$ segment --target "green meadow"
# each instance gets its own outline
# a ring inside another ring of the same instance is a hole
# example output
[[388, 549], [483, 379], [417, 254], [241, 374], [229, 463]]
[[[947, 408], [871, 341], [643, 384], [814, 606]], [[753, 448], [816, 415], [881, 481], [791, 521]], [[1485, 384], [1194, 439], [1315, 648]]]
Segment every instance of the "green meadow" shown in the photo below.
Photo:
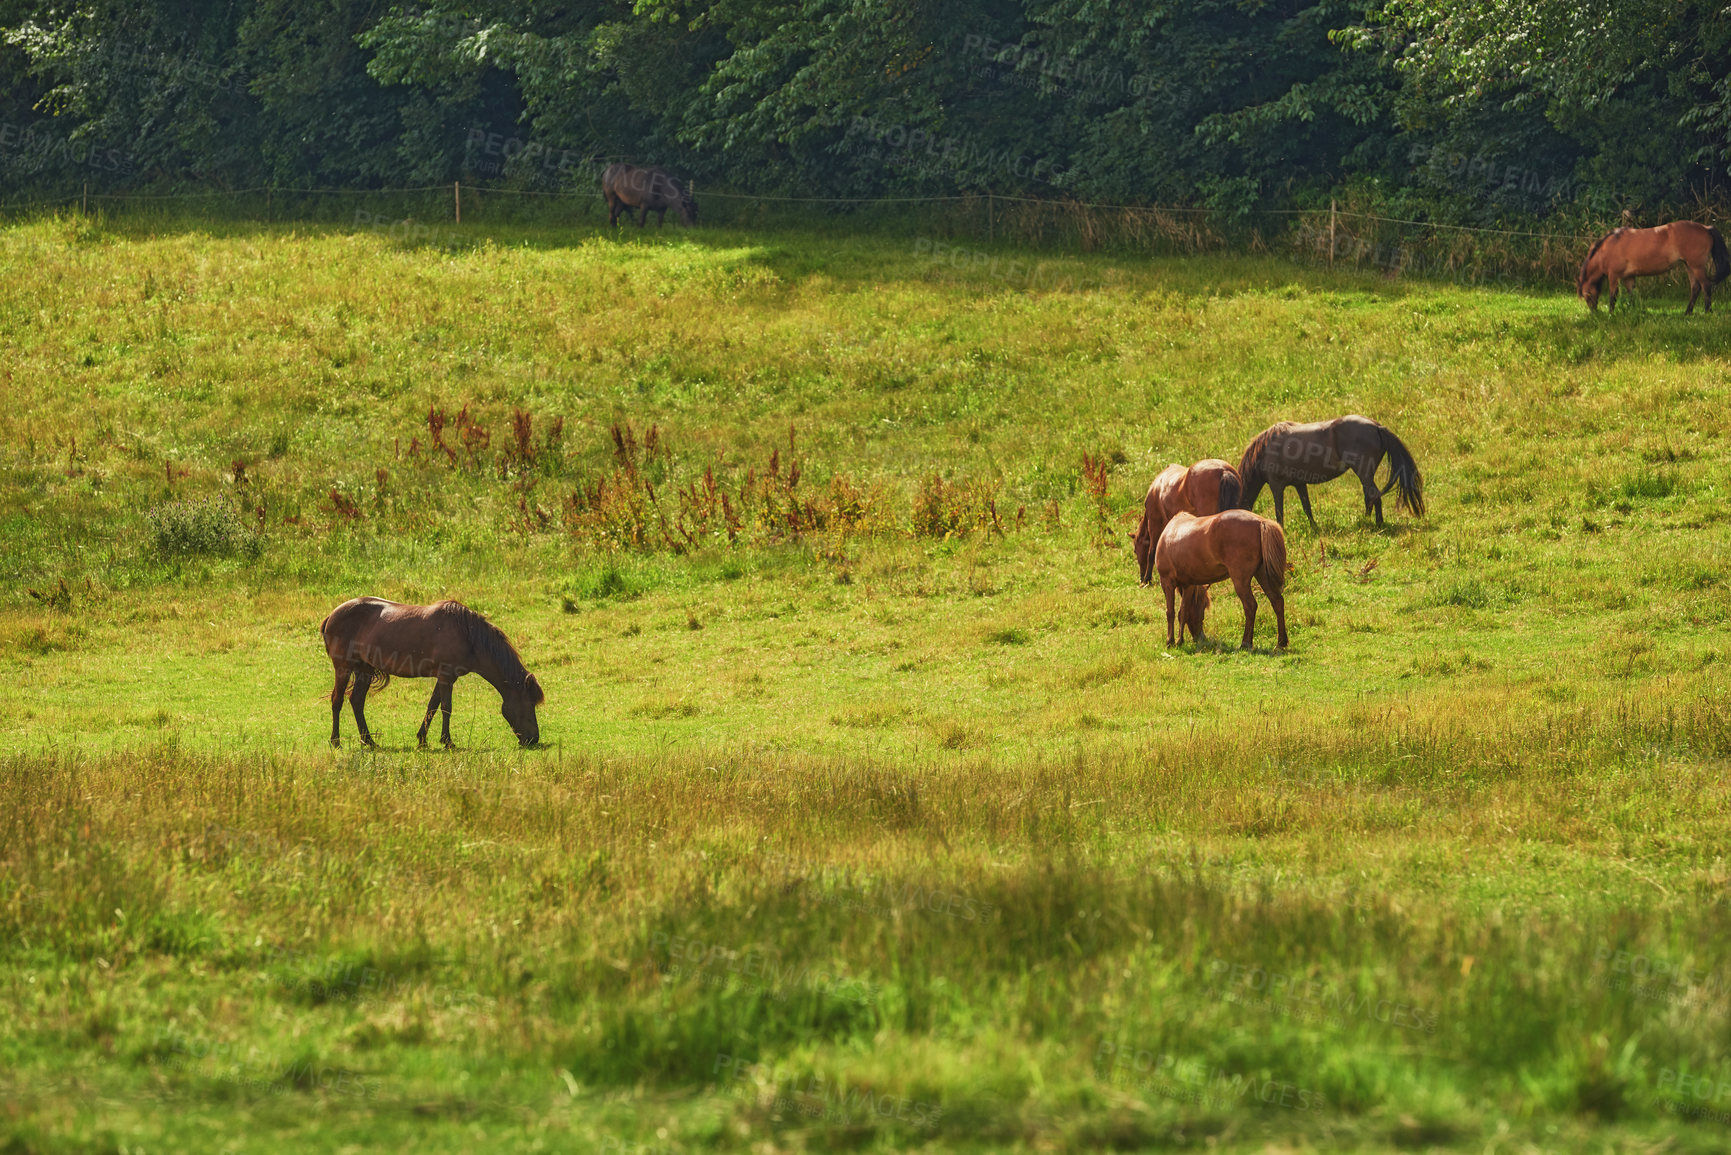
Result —
[[[0, 1151], [777, 1152], [844, 1150], [1721, 1151], [1731, 1140], [1731, 716], [1726, 485], [1731, 339], [1721, 315], [1684, 317], [1678, 287], [1650, 283], [1614, 316], [1591, 316], [1565, 287], [1476, 287], [1327, 270], [1273, 256], [1163, 257], [964, 248], [839, 224], [607, 230], [533, 223], [445, 227], [412, 243], [336, 226], [63, 216], [0, 226]], [[1288, 650], [1264, 602], [1254, 652], [1236, 650], [1241, 609], [1219, 586], [1203, 643], [1167, 648], [1159, 589], [1140, 589], [1128, 540], [1150, 479], [1169, 462], [1237, 456], [1267, 424], [1357, 412], [1393, 428], [1423, 469], [1428, 515], [1369, 522], [1352, 478], [1313, 488], [1314, 530], [1288, 493]], [[367, 702], [379, 750], [329, 746], [331, 672], [317, 626], [335, 604], [357, 595], [466, 602], [506, 630], [546, 690], [541, 748], [520, 751], [484, 683], [457, 683], [451, 752], [414, 749], [431, 683], [399, 679]]]

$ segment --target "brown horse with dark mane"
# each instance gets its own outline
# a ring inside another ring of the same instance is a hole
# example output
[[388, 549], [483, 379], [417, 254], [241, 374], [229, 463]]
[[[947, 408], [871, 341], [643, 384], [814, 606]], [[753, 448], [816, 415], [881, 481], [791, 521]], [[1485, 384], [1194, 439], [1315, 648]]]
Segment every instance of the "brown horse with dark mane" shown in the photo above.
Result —
[[650, 211], [658, 212], [658, 227], [664, 225], [667, 210], [677, 205], [683, 223], [689, 227], [697, 221], [697, 204], [687, 185], [683, 185], [673, 174], [660, 167], [644, 167], [614, 162], [602, 174], [602, 191], [610, 211], [610, 226], [617, 226], [621, 211], [640, 210], [638, 225], [643, 228]]
[[1718, 229], [1691, 221], [1680, 221], [1648, 229], [1618, 228], [1596, 241], [1582, 266], [1577, 283], [1578, 294], [1596, 313], [1602, 283], [1609, 282], [1608, 310], [1614, 310], [1621, 285], [1635, 277], [1665, 273], [1680, 262], [1688, 266], [1691, 293], [1684, 314], [1691, 314], [1697, 299], [1705, 295], [1704, 311], [1711, 312], [1713, 286], [1731, 274], [1731, 256]]
[[1156, 546], [1156, 565], [1165, 599], [1169, 646], [1174, 644], [1174, 594], [1181, 594], [1183, 610], [1176, 639], [1181, 644], [1186, 626], [1195, 641], [1202, 641], [1204, 613], [1211, 603], [1208, 585], [1229, 577], [1244, 607], [1245, 621], [1241, 649], [1252, 649], [1256, 604], [1250, 585], [1253, 578], [1261, 587], [1276, 615], [1278, 647], [1288, 646], [1283, 593], [1287, 565], [1284, 533], [1279, 525], [1246, 510], [1229, 510], [1206, 518], [1180, 512], [1169, 521]]
[[[1245, 450], [1238, 468], [1245, 488], [1242, 508], [1252, 509], [1265, 483], [1272, 489], [1277, 521], [1283, 525], [1283, 497], [1286, 486], [1295, 486], [1306, 516], [1315, 527], [1307, 485], [1329, 481], [1350, 470], [1358, 476], [1363, 489], [1366, 516], [1374, 513], [1377, 525], [1383, 525], [1382, 496], [1398, 486], [1397, 503], [1419, 517], [1424, 513], [1423, 479], [1410, 452], [1393, 432], [1373, 420], [1354, 414], [1327, 421], [1308, 423], [1280, 422], [1258, 435]], [[1386, 454], [1390, 462], [1389, 481], [1379, 490], [1374, 475]]]
[[524, 748], [536, 745], [540, 738], [535, 708], [545, 701], [539, 682], [526, 669], [507, 637], [480, 614], [454, 600], [428, 605], [410, 605], [364, 596], [339, 605], [321, 624], [321, 636], [336, 673], [331, 699], [333, 721], [331, 744], [338, 747], [342, 701], [352, 675], [355, 685], [349, 697], [362, 742], [368, 747], [375, 745], [363, 713], [369, 688], [383, 689], [391, 676], [435, 679], [435, 687], [417, 738], [423, 748], [435, 710], [442, 708], [442, 744], [451, 747], [450, 723], [453, 683], [466, 673], [477, 673], [502, 695], [502, 714]]
[[1155, 478], [1146, 495], [1143, 515], [1132, 538], [1142, 586], [1149, 586], [1153, 579], [1155, 546], [1166, 523], [1179, 511], [1205, 517], [1238, 506], [1242, 491], [1240, 475], [1229, 463], [1218, 459], [1207, 459], [1187, 468], [1177, 464], [1170, 465]]

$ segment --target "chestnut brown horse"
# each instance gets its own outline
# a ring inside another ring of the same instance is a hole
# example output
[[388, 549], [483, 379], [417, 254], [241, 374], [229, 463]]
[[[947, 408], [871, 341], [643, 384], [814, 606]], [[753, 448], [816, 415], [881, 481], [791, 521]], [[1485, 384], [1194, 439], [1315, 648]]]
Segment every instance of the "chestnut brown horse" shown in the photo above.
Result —
[[1648, 229], [1618, 228], [1596, 241], [1582, 266], [1577, 283], [1578, 294], [1596, 313], [1602, 283], [1609, 282], [1608, 310], [1614, 310], [1621, 285], [1635, 277], [1665, 273], [1679, 263], [1687, 264], [1690, 282], [1690, 297], [1684, 314], [1691, 314], [1697, 299], [1705, 295], [1705, 312], [1711, 312], [1713, 286], [1731, 274], [1731, 256], [1718, 229], [1691, 221], [1680, 221]]
[[1155, 546], [1166, 523], [1178, 511], [1203, 516], [1238, 507], [1242, 491], [1240, 475], [1229, 463], [1218, 459], [1206, 459], [1188, 468], [1177, 464], [1170, 465], [1157, 476], [1147, 492], [1143, 515], [1132, 537], [1142, 586], [1150, 586], [1153, 577]]
[[1211, 601], [1207, 586], [1229, 577], [1244, 607], [1245, 621], [1241, 648], [1251, 650], [1256, 609], [1251, 580], [1260, 585], [1276, 615], [1278, 647], [1288, 646], [1283, 593], [1287, 565], [1285, 537], [1279, 524], [1245, 510], [1228, 510], [1206, 518], [1178, 512], [1167, 524], [1156, 545], [1156, 565], [1165, 599], [1169, 646], [1174, 644], [1174, 595], [1182, 594], [1183, 613], [1176, 640], [1181, 643], [1186, 626], [1196, 642], [1203, 639], [1203, 617]]
[[505, 635], [481, 615], [454, 600], [428, 605], [410, 605], [365, 596], [338, 605], [320, 626], [322, 638], [335, 672], [335, 686], [330, 696], [333, 720], [331, 744], [338, 747], [342, 701], [352, 675], [355, 684], [349, 698], [363, 745], [375, 745], [363, 713], [369, 687], [384, 688], [391, 676], [435, 679], [435, 687], [417, 738], [423, 748], [435, 710], [442, 708], [442, 744], [451, 747], [450, 724], [453, 682], [467, 673], [477, 673], [502, 695], [502, 714], [524, 748], [536, 745], [540, 738], [535, 708], [545, 701], [539, 682], [526, 669]]
[[658, 212], [658, 227], [664, 225], [667, 209], [678, 206], [683, 223], [689, 227], [697, 221], [697, 206], [688, 186], [683, 185], [668, 171], [659, 167], [644, 167], [614, 162], [602, 174], [602, 191], [610, 211], [610, 226], [617, 226], [620, 211], [641, 210], [637, 223], [642, 227], [651, 211]]
[[[1315, 527], [1307, 485], [1331, 480], [1350, 470], [1361, 480], [1367, 516], [1374, 512], [1377, 525], [1383, 525], [1382, 496], [1398, 486], [1397, 502], [1416, 516], [1424, 514], [1423, 479], [1410, 452], [1393, 432], [1373, 420], [1354, 414], [1326, 421], [1309, 423], [1279, 422], [1258, 435], [1245, 450], [1238, 467], [1245, 488], [1241, 508], [1252, 509], [1265, 483], [1272, 489], [1277, 522], [1283, 524], [1283, 499], [1286, 486], [1295, 486], [1306, 516]], [[1374, 475], [1386, 454], [1390, 462], [1389, 480], [1379, 491]]]

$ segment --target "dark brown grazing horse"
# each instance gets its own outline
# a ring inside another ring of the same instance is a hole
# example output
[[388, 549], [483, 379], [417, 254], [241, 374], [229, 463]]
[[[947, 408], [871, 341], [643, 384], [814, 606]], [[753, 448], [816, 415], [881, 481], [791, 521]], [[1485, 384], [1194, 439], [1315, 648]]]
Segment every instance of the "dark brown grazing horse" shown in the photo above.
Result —
[[1179, 511], [1203, 516], [1238, 507], [1242, 491], [1240, 475], [1229, 463], [1218, 459], [1206, 459], [1188, 468], [1177, 464], [1169, 465], [1153, 481], [1145, 498], [1144, 512], [1132, 537], [1142, 586], [1149, 586], [1153, 579], [1155, 546], [1166, 523]]
[[335, 686], [331, 694], [333, 722], [331, 744], [338, 747], [342, 701], [352, 675], [356, 679], [350, 700], [363, 745], [375, 745], [364, 718], [364, 704], [370, 687], [384, 688], [391, 676], [435, 679], [435, 687], [417, 738], [423, 748], [435, 710], [442, 707], [442, 744], [451, 747], [450, 722], [453, 683], [466, 673], [477, 673], [501, 694], [503, 715], [524, 748], [539, 743], [536, 707], [544, 702], [543, 692], [503, 633], [480, 614], [454, 600], [428, 605], [410, 605], [364, 596], [339, 605], [321, 624], [322, 639], [335, 671]]
[[641, 210], [637, 224], [642, 228], [650, 211], [658, 212], [658, 227], [664, 225], [667, 209], [678, 206], [683, 223], [689, 227], [697, 221], [697, 205], [688, 187], [683, 185], [667, 170], [657, 167], [643, 167], [614, 162], [602, 174], [602, 190], [610, 211], [610, 226], [617, 226], [620, 211]]
[[1229, 510], [1206, 518], [1179, 512], [1169, 521], [1156, 546], [1156, 564], [1165, 598], [1169, 646], [1174, 643], [1174, 593], [1182, 594], [1183, 612], [1176, 642], [1182, 642], [1186, 626], [1195, 641], [1203, 640], [1203, 617], [1211, 601], [1207, 586], [1229, 577], [1244, 607], [1245, 622], [1241, 648], [1251, 650], [1257, 605], [1250, 585], [1252, 578], [1261, 586], [1277, 617], [1279, 648], [1288, 646], [1283, 593], [1286, 570], [1286, 544], [1281, 526], [1246, 510]]
[[1680, 221], [1648, 229], [1618, 228], [1596, 241], [1582, 266], [1577, 283], [1578, 295], [1596, 312], [1602, 283], [1609, 281], [1608, 310], [1614, 310], [1621, 285], [1634, 277], [1664, 273], [1680, 262], [1688, 266], [1691, 295], [1684, 314], [1691, 314], [1697, 299], [1705, 294], [1704, 311], [1711, 312], [1713, 286], [1731, 274], [1731, 256], [1718, 229], [1691, 221]]
[[[1383, 525], [1382, 497], [1398, 485], [1397, 503], [1419, 517], [1424, 513], [1423, 479], [1410, 452], [1394, 433], [1373, 420], [1357, 415], [1348, 415], [1328, 421], [1309, 423], [1280, 422], [1258, 435], [1245, 451], [1238, 467], [1245, 488], [1241, 508], [1252, 509], [1265, 483], [1272, 489], [1277, 521], [1283, 525], [1283, 495], [1288, 484], [1296, 488], [1305, 514], [1315, 529], [1307, 485], [1329, 481], [1350, 470], [1358, 476], [1363, 489], [1366, 515], [1374, 513], [1377, 525]], [[1391, 463], [1388, 483], [1379, 490], [1373, 477], [1385, 454]]]

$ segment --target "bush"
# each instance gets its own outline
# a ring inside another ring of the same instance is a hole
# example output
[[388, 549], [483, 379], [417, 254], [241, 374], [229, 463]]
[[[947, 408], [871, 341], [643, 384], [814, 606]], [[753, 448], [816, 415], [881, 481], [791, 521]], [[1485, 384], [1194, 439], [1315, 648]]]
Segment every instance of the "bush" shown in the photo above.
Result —
[[205, 556], [257, 558], [262, 551], [262, 541], [230, 503], [217, 498], [196, 501], [179, 501], [156, 507], [147, 514], [154, 550], [165, 558]]

